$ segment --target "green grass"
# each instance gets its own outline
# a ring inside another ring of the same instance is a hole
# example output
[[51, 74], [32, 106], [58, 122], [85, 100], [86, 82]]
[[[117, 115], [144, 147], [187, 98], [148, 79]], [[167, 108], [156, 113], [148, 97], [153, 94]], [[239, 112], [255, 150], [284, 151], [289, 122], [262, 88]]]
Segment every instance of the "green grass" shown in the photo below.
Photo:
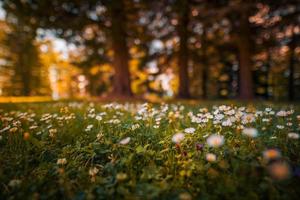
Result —
[[[297, 199], [300, 194], [300, 139], [292, 139], [291, 132], [299, 135], [300, 125], [299, 106], [262, 104], [248, 105], [243, 112], [237, 106], [218, 108], [208, 103], [191, 105], [187, 104], [150, 104], [144, 105], [136, 103], [130, 104], [92, 104], [76, 102], [54, 102], [56, 103], [0, 104], [0, 199], [143, 199]], [[207, 137], [213, 134], [224, 136], [224, 144], [219, 147], [208, 146]], [[176, 144], [171, 140], [175, 133], [182, 133], [190, 127], [196, 128], [194, 133], [184, 133], [185, 138]], [[241, 125], [258, 130], [258, 136], [254, 138], [246, 136], [240, 128]], [[216, 111], [225, 115], [221, 123], [232, 116], [232, 126], [225, 126], [215, 121], [219, 116]], [[207, 152], [216, 155], [216, 162], [206, 160]], [[294, 111], [282, 117], [275, 115], [281, 110]], [[271, 107], [275, 114], [265, 111], [265, 107]], [[66, 163], [59, 164], [57, 159], [65, 159]], [[207, 122], [199, 122], [201, 115], [203, 120], [207, 118]], [[208, 111], [198, 110], [207, 106]], [[247, 118], [249, 118], [249, 123], [241, 122]], [[194, 117], [198, 122], [191, 122]]]

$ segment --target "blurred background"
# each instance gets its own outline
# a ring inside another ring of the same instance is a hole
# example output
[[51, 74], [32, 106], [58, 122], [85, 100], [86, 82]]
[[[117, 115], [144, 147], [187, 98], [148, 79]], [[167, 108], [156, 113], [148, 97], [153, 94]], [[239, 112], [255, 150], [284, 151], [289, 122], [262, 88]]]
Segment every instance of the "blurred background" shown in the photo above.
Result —
[[48, 97], [52, 99], [87, 98], [93, 97], [106, 98], [123, 97], [151, 99], [170, 99], [174, 98], [187, 99], [259, 99], [281, 101], [300, 101], [300, 0], [145, 0], [0, 0], [0, 97], [24, 96], [39, 97]]

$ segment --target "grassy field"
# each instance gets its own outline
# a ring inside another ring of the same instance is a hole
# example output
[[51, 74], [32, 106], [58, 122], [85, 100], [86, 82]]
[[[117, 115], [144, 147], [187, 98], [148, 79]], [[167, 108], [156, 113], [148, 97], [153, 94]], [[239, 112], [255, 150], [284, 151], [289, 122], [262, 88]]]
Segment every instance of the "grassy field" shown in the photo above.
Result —
[[122, 103], [100, 104], [72, 102], [0, 104], [0, 199], [184, 199], [298, 199], [300, 195], [300, 117], [299, 106], [283, 105], [247, 105], [195, 104], [191, 105], [174, 103], [162, 104]]

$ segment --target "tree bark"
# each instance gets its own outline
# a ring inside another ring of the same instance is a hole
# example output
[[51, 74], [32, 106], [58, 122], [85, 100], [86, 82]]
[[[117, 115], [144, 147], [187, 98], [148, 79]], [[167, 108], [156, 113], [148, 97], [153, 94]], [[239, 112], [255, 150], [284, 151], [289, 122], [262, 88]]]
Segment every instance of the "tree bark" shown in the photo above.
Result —
[[31, 83], [31, 78], [32, 78], [30, 70], [31, 70], [29, 65], [28, 67], [25, 59], [25, 62], [22, 62], [20, 66], [17, 67], [20, 67], [22, 72], [21, 73], [22, 87], [23, 85], [22, 91], [22, 95], [25, 96], [30, 96], [31, 92], [30, 81]]
[[33, 48], [34, 48], [33, 44], [33, 40], [30, 36], [28, 37], [25, 35], [21, 35], [19, 38], [20, 42], [19, 43], [20, 47], [16, 47], [17, 56], [16, 69], [17, 77], [19, 74], [19, 76], [21, 83], [21, 89], [20, 94], [23, 96], [30, 96], [32, 91], [31, 85], [32, 79], [33, 81], [32, 70], [33, 66], [35, 63], [33, 59], [35, 58], [34, 55]]
[[188, 65], [188, 53], [189, 55], [188, 48], [188, 28], [187, 28], [189, 21], [189, 9], [188, 0], [181, 0], [180, 3], [181, 9], [180, 7], [178, 30], [180, 40], [179, 49], [178, 61], [179, 73], [179, 86], [178, 97], [181, 98], [190, 98], [189, 86]]
[[293, 101], [294, 99], [294, 82], [295, 62], [295, 58], [296, 40], [295, 34], [293, 34], [292, 38], [289, 44], [289, 48], [290, 52], [289, 53], [289, 74], [288, 91], [288, 96], [290, 101]]
[[114, 77], [113, 89], [114, 95], [119, 96], [132, 96], [131, 85], [129, 66], [129, 50], [127, 44], [126, 38], [127, 38], [125, 29], [126, 23], [126, 17], [124, 11], [123, 4], [123, 0], [118, 1], [111, 1], [111, 26], [112, 48], [114, 53], [113, 56], [113, 64], [115, 72]]
[[248, 18], [248, 15], [243, 13], [244, 14], [241, 14], [239, 30], [240, 29], [239, 35], [237, 37], [237, 45], [239, 52], [239, 98], [243, 100], [250, 100], [254, 98], [253, 89], [252, 69], [251, 56], [252, 56], [251, 51], [251, 42], [249, 37], [250, 35], [250, 30]]
[[266, 91], [266, 99], [268, 100], [270, 98], [269, 93], [269, 87], [270, 89], [269, 81], [269, 77], [271, 65], [272, 57], [270, 49], [268, 49], [267, 52], [267, 59], [266, 68], [267, 66], [266, 73], [266, 89], [265, 87]]
[[202, 72], [202, 97], [203, 99], [207, 99], [207, 87], [208, 73], [207, 66], [208, 68], [207, 55], [207, 48], [206, 35], [206, 31], [204, 28], [203, 34], [201, 38], [202, 48], [202, 65], [203, 63]]

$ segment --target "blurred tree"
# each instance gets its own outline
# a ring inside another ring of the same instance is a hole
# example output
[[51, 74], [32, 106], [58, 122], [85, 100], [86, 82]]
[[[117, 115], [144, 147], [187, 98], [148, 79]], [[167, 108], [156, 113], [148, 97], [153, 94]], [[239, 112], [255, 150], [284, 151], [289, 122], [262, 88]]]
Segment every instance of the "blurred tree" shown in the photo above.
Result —
[[[297, 47], [299, 47], [300, 27], [300, 9], [298, 0], [277, 0], [279, 1], [264, 0], [257, 4], [260, 11], [249, 20], [255, 24], [261, 26], [257, 43], [261, 45], [263, 52], [267, 52], [269, 56], [267, 57], [268, 69], [276, 67], [271, 65], [273, 62], [268, 59], [273, 57], [273, 61], [279, 61], [282, 69], [281, 78], [283, 80], [278, 87], [284, 87], [281, 97], [287, 96], [289, 100], [294, 100], [296, 95], [297, 87], [300, 89], [295, 83], [300, 74], [299, 73], [299, 59], [297, 59]], [[271, 91], [276, 89], [269, 88]], [[284, 81], [287, 77], [288, 81]], [[284, 89], [288, 86], [288, 90]], [[286, 82], [288, 84], [282, 84]]]
[[188, 29], [189, 21], [190, 9], [190, 5], [189, 0], [179, 0], [177, 1], [178, 23], [177, 28], [179, 39], [178, 63], [179, 71], [179, 87], [178, 96], [181, 98], [190, 98], [189, 85], [188, 65], [189, 63], [189, 50], [188, 45], [189, 33]]
[[110, 1], [110, 3], [107, 3], [111, 19], [111, 31], [112, 47], [114, 54], [113, 64], [115, 68], [115, 74], [113, 86], [114, 90], [114, 93], [119, 95], [126, 96], [132, 96], [131, 85], [129, 67], [129, 50], [127, 42], [126, 23], [127, 23], [126, 19], [126, 15], [124, 9], [125, 4], [124, 4], [123, 0], [118, 1]]
[[40, 52], [39, 56], [42, 70], [40, 76], [42, 80], [40, 86], [41, 90], [45, 93], [52, 96], [54, 99], [65, 98], [71, 98], [80, 96], [80, 91], [79, 81], [77, 81], [78, 77], [80, 74], [80, 70], [75, 66], [71, 64], [67, 58], [62, 58], [62, 55], [58, 52], [54, 50], [52, 41], [48, 39], [44, 39], [39, 42]]
[[254, 30], [251, 23], [249, 21], [249, 17], [257, 12], [256, 5], [256, 1], [251, 1], [230, 0], [226, 1], [214, 1], [216, 9], [215, 14], [217, 17], [230, 19], [231, 25], [231, 29], [230, 33], [231, 37], [231, 43], [235, 44], [238, 51], [239, 69], [239, 99], [254, 99], [254, 89], [252, 71], [253, 65], [252, 61], [253, 49], [253, 38], [255, 37]]
[[[299, 42], [300, 24], [298, 0], [280, 0], [276, 1], [266, 0], [213, 0], [209, 1], [201, 0], [168, 0], [158, 1], [136, 0], [92, 0], [88, 1], [78, 0], [47, 0], [41, 1], [19, 0], [1, 0], [6, 11], [15, 34], [19, 32], [19, 36], [11, 37], [11, 41], [18, 39], [23, 41], [21, 46], [27, 46], [22, 51], [28, 53], [30, 59], [25, 61], [21, 57], [11, 56], [23, 66], [21, 62], [32, 63], [25, 67], [36, 73], [29, 66], [36, 66], [32, 61], [37, 61], [34, 41], [38, 27], [51, 30], [74, 46], [76, 56], [72, 56], [73, 63], [83, 68], [85, 75], [89, 80], [89, 90], [92, 95], [100, 95], [108, 91], [115, 95], [129, 96], [133, 93], [139, 95], [148, 92], [155, 92], [163, 97], [165, 92], [159, 84], [154, 84], [156, 89], [150, 86], [158, 79], [167, 85], [164, 79], [170, 81], [173, 72], [178, 74], [175, 79], [174, 84], [178, 90], [177, 96], [181, 98], [197, 97], [208, 98], [232, 98], [251, 99], [255, 96], [260, 98], [295, 99], [297, 88], [300, 82], [298, 73], [299, 59]], [[30, 75], [25, 71], [18, 74], [25, 74]], [[112, 65], [114, 70], [107, 70]]]
[[11, 54], [9, 53], [9, 49], [7, 45], [6, 44], [6, 39], [7, 33], [11, 30], [9, 26], [6, 21], [1, 20], [0, 23], [0, 71], [0, 95], [6, 96], [11, 95], [12, 82], [11, 80], [14, 72], [13, 69], [13, 64], [11, 61]]
[[4, 8], [10, 11], [18, 11], [14, 13], [12, 12], [6, 12], [6, 22], [8, 23], [10, 30], [6, 34], [4, 42], [3, 42], [7, 49], [9, 53], [8, 61], [10, 62], [12, 67], [14, 67], [12, 76], [11, 80], [13, 84], [12, 95], [22, 95], [26, 96], [39, 94], [38, 87], [40, 83], [40, 78], [39, 74], [40, 66], [38, 52], [38, 48], [35, 42], [36, 30], [37, 28], [35, 19], [26, 17], [28, 16], [28, 9], [18, 9], [23, 7], [20, 5], [6, 5], [5, 3]]
[[[93, 0], [89, 1], [51, 0], [40, 1], [8, 0], [3, 0], [4, 7], [8, 13], [12, 13], [16, 15], [24, 9], [29, 11], [26, 17], [31, 18], [37, 21], [40, 27], [48, 29], [54, 29], [58, 35], [79, 46], [89, 48], [87, 52], [89, 55], [85, 57], [85, 61], [92, 62], [102, 63], [108, 60], [102, 60], [105, 56], [104, 54], [108, 48], [113, 50], [113, 64], [115, 73], [113, 87], [114, 85], [114, 95], [131, 96], [130, 76], [128, 63], [129, 59], [126, 28], [127, 26], [125, 9], [127, 0], [113, 1], [105, 0], [101, 1]], [[100, 54], [98, 58], [95, 58], [94, 54]], [[14, 6], [17, 9], [9, 9]], [[93, 59], [88, 59], [93, 56]]]

